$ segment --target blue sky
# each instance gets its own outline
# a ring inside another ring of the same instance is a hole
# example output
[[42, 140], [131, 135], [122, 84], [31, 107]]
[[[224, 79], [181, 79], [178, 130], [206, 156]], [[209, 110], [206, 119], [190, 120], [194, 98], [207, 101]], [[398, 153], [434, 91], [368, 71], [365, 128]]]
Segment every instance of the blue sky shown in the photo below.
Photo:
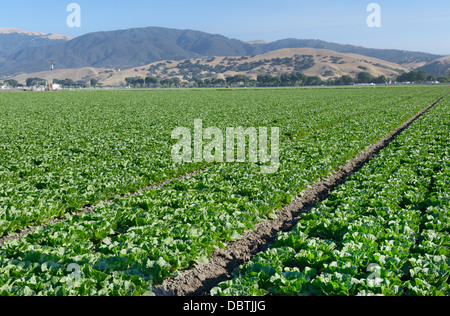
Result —
[[[228, 0], [224, 1], [204, 0], [77, 0], [24, 0], [3, 2], [0, 11], [0, 27], [16, 27], [24, 30], [51, 33], [59, 33], [75, 37], [90, 32], [123, 29], [136, 27], [157, 26], [181, 29], [191, 29], [220, 34], [245, 41], [260, 39], [271, 41], [286, 38], [317, 39], [376, 48], [392, 48], [428, 52], [446, 55], [450, 55], [450, 0], [407, 1], [383, 0], [308, 0]], [[365, 22], [370, 13], [365, 10], [372, 1], [381, 5], [381, 28], [369, 28]], [[66, 19], [70, 13], [65, 10], [72, 1], [81, 6], [81, 28], [71, 28], [67, 26]]]

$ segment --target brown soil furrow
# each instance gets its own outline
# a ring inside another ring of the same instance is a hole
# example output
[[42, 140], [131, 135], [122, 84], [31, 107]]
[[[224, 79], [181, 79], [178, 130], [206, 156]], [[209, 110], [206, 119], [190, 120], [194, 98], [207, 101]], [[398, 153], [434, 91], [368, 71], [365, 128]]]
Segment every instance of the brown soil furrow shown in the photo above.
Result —
[[257, 224], [254, 230], [246, 232], [240, 240], [229, 244], [225, 250], [219, 250], [213, 253], [207, 265], [197, 265], [193, 268], [179, 272], [178, 276], [165, 280], [162, 285], [155, 286], [154, 291], [157, 296], [204, 296], [209, 295], [210, 290], [221, 282], [229, 280], [233, 271], [243, 264], [249, 261], [257, 254], [267, 249], [275, 240], [278, 232], [291, 230], [301, 218], [302, 214], [309, 211], [319, 202], [327, 199], [335, 188], [344, 182], [352, 174], [358, 171], [382, 150], [390, 144], [394, 139], [398, 135], [450, 93], [448, 92], [396, 129], [386, 137], [373, 144], [353, 158], [327, 179], [318, 182], [301, 193], [300, 197], [282, 209], [276, 211], [277, 219], [264, 222]]

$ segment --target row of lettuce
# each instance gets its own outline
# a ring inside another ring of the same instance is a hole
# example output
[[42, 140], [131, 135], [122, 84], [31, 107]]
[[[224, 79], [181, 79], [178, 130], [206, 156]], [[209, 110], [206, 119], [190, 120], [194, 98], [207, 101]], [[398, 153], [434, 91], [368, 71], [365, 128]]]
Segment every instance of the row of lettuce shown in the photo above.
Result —
[[250, 262], [240, 267], [231, 281], [224, 282], [210, 292], [216, 296], [252, 295], [277, 295], [284, 296], [313, 295], [326, 296], [330, 295], [349, 296], [359, 295], [420, 296], [450, 296], [449, 276], [450, 271], [450, 98], [444, 100], [400, 135], [374, 159], [353, 175], [326, 200], [303, 216], [293, 231], [279, 234], [276, 243], [267, 251], [258, 255]]
[[[173, 181], [165, 186], [127, 197], [116, 198], [112, 204], [98, 203], [94, 212], [69, 217], [66, 221], [43, 227], [21, 239], [4, 242], [0, 250], [0, 295], [138, 295], [151, 294], [152, 286], [160, 283], [180, 269], [188, 268], [197, 263], [206, 263], [214, 250], [225, 247], [226, 243], [239, 239], [245, 231], [253, 228], [255, 224], [274, 216], [274, 210], [290, 202], [292, 198], [319, 179], [328, 176], [342, 164], [372, 143], [381, 138], [440, 96], [443, 91], [436, 89], [403, 90], [402, 98], [393, 101], [368, 90], [361, 90], [360, 98], [352, 104], [343, 104], [335, 99], [334, 112], [326, 105], [319, 107], [313, 117], [322, 128], [306, 129], [303, 134], [282, 143], [279, 171], [273, 174], [261, 174], [259, 164], [235, 163], [216, 164], [210, 169], [187, 179]], [[343, 92], [352, 95], [353, 91], [339, 91], [335, 97], [339, 97]], [[347, 96], [347, 101], [356, 97]], [[327, 96], [328, 101], [333, 97]]]
[[382, 89], [375, 91], [368, 89], [338, 90], [322, 89], [287, 90], [190, 91], [97, 91], [67, 92], [55, 94], [4, 94], [0, 100], [0, 237], [31, 226], [39, 225], [52, 219], [76, 213], [82, 208], [190, 173], [210, 165], [205, 162], [175, 165], [171, 153], [174, 142], [171, 138], [172, 131], [179, 127], [193, 128], [195, 119], [202, 119], [204, 127], [217, 127], [223, 130], [228, 127], [279, 127], [281, 131], [281, 141], [303, 136], [312, 132], [363, 114], [368, 111], [380, 111], [378, 104], [388, 104], [403, 101], [412, 96], [421, 97], [412, 109], [405, 110], [405, 115], [411, 115], [421, 103], [429, 102], [444, 90], [440, 87], [430, 88], [424, 92], [412, 87], [399, 87], [395, 89]]
[[[292, 91], [128, 91], [96, 91], [68, 92], [44, 95], [28, 94], [24, 95], [4, 94], [0, 100], [0, 199], [0, 237], [30, 226], [39, 225], [57, 217], [61, 217], [78, 212], [81, 208], [156, 184], [207, 167], [207, 163], [175, 165], [171, 155], [171, 132], [178, 127], [192, 127], [195, 119], [202, 119], [205, 127], [214, 126], [221, 128], [232, 126], [278, 126], [279, 122], [283, 123], [281, 140], [307, 133], [356, 115], [362, 110], [354, 107], [341, 113], [334, 102], [328, 102], [336, 97], [348, 100], [344, 92], [335, 94], [325, 91], [318, 93], [312, 90]], [[399, 99], [410, 93], [406, 88], [400, 92]], [[324, 119], [318, 121], [312, 118], [318, 115]], [[363, 98], [366, 93], [361, 93], [356, 97]], [[325, 117], [322, 113], [332, 113]]]

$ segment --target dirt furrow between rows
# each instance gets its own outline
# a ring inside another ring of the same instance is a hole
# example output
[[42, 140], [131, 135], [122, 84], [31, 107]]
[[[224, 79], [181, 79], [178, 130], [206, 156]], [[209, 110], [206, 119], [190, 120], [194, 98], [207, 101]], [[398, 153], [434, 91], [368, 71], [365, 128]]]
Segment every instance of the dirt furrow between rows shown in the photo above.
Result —
[[392, 132], [387, 136], [357, 155], [328, 178], [320, 181], [302, 192], [297, 199], [282, 209], [276, 211], [277, 219], [267, 221], [257, 224], [254, 230], [246, 232], [240, 240], [229, 244], [226, 249], [221, 249], [213, 253], [207, 265], [197, 265], [193, 268], [179, 272], [177, 276], [166, 280], [163, 284], [154, 287], [154, 291], [157, 296], [207, 296], [212, 288], [222, 282], [230, 279], [233, 271], [243, 264], [249, 261], [257, 254], [267, 249], [275, 240], [278, 232], [291, 230], [298, 222], [303, 214], [309, 211], [320, 202], [328, 198], [333, 190], [345, 181], [352, 174], [358, 171], [381, 151], [389, 145], [398, 135], [450, 93], [449, 91]]

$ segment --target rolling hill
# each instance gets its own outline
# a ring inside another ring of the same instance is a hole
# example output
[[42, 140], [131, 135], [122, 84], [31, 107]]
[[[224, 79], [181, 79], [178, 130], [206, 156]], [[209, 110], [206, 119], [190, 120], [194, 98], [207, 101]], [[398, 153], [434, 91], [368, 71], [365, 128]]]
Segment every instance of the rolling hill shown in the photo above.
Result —
[[301, 72], [309, 76], [317, 76], [322, 79], [335, 78], [345, 75], [356, 77], [359, 72], [366, 71], [375, 76], [383, 75], [390, 79], [401, 73], [409, 70], [397, 64], [366, 56], [355, 54], [338, 53], [330, 50], [303, 48], [294, 49], [283, 49], [253, 56], [228, 56], [188, 59], [180, 61], [172, 60], [159, 61], [144, 65], [123, 70], [87, 67], [78, 69], [56, 69], [53, 74], [49, 71], [20, 75], [13, 78], [23, 83], [30, 77], [49, 79], [51, 75], [55, 78], [60, 79], [70, 78], [75, 81], [80, 81], [88, 83], [91, 79], [95, 79], [105, 86], [118, 86], [125, 83], [125, 78], [132, 77], [142, 77], [153, 76], [161, 79], [177, 77], [186, 82], [196, 77], [209, 78], [224, 78], [238, 74], [246, 75], [254, 79], [261, 74], [280, 75], [286, 73]]
[[357, 54], [380, 59], [399, 64], [404, 64], [422, 62], [427, 62], [443, 56], [439, 56], [433, 54], [392, 49], [379, 49], [360, 47], [362, 46], [346, 45], [318, 40], [298, 39], [285, 39], [260, 45], [256, 44], [265, 52], [286, 48], [306, 48], [325, 49], [335, 51], [341, 53], [348, 53]]
[[146, 65], [154, 62], [166, 60], [181, 60], [206, 57], [221, 56], [248, 56], [259, 55], [286, 48], [302, 48], [325, 49], [341, 53], [349, 53], [363, 55], [398, 64], [407, 64], [428, 63], [443, 56], [424, 53], [385, 49], [373, 49], [350, 45], [345, 45], [315, 40], [287, 39], [271, 42], [259, 41], [245, 42], [220, 35], [190, 30], [181, 30], [157, 27], [148, 27], [114, 31], [90, 33], [70, 40], [66, 39], [54, 40], [47, 45], [26, 45], [22, 48], [16, 46], [7, 49], [8, 45], [4, 46], [4, 50], [11, 52], [0, 60], [0, 77], [48, 70], [50, 59], [55, 60], [58, 69], [70, 69], [90, 67], [99, 68], [124, 69]]
[[151, 27], [144, 28], [104, 32], [97, 32], [84, 35], [67, 42], [49, 46], [33, 47], [26, 48], [8, 56], [8, 62], [0, 63], [0, 74], [41, 71], [48, 68], [48, 60], [54, 59], [60, 69], [90, 67], [102, 67], [125, 68], [148, 64], [155, 61], [171, 59], [176, 60], [205, 56], [226, 55], [234, 56], [245, 55], [252, 50], [252, 45], [237, 40], [229, 39], [223, 36], [194, 31]]
[[423, 70], [429, 73], [431, 73], [439, 76], [442, 75], [448, 75], [450, 72], [450, 56], [445, 57], [441, 58], [431, 61], [416, 70]]

